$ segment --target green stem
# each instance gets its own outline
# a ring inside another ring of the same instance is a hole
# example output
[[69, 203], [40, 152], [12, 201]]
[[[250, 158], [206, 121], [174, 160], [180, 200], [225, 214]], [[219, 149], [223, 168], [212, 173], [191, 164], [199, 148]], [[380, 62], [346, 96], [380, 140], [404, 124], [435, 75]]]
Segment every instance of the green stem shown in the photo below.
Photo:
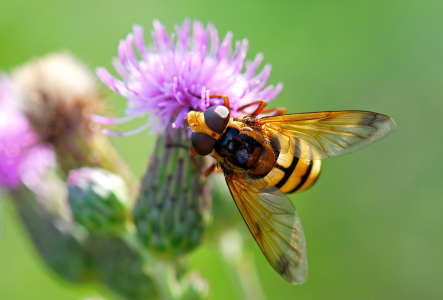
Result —
[[260, 281], [258, 277], [256, 268], [254, 263], [253, 254], [242, 246], [242, 238], [239, 232], [233, 230], [223, 233], [220, 237], [220, 246], [216, 248], [219, 250], [228, 271], [235, 287], [239, 299], [252, 300], [267, 300], [261, 286]]
[[129, 232], [121, 236], [122, 240], [123, 240], [134, 249], [138, 252], [142, 254], [146, 265], [146, 269], [149, 273], [158, 290], [159, 299], [164, 300], [174, 300], [181, 299], [180, 294], [181, 296], [182, 291], [181, 287], [177, 281], [175, 267], [169, 262], [157, 257], [154, 257], [146, 248], [142, 246], [137, 237]]
[[159, 292], [163, 300], [172, 300], [181, 299], [182, 290], [176, 279], [174, 267], [169, 262], [159, 259], [156, 262], [155, 270], [156, 272], [155, 280], [159, 289]]
[[67, 208], [60, 205], [58, 197], [62, 198], [65, 196], [56, 194], [52, 197], [42, 197], [35, 194], [25, 186], [22, 185], [13, 190], [10, 190], [10, 194], [16, 207], [20, 217], [37, 250], [48, 266], [64, 279], [71, 282], [87, 282], [96, 279], [96, 271], [88, 259], [85, 244], [84, 234], [76, 225], [65, 216], [65, 209]]

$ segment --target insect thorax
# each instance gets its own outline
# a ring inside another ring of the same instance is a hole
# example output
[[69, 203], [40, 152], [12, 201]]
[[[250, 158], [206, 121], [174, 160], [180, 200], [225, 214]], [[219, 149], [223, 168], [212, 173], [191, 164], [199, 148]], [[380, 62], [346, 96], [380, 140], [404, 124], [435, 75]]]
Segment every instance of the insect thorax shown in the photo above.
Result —
[[221, 137], [217, 142], [214, 148], [216, 159], [225, 171], [238, 173], [247, 172], [252, 175], [256, 175], [260, 177], [265, 176], [272, 168], [276, 162], [275, 154], [266, 136], [262, 134], [259, 130], [249, 125], [242, 122], [235, 121], [230, 123]]

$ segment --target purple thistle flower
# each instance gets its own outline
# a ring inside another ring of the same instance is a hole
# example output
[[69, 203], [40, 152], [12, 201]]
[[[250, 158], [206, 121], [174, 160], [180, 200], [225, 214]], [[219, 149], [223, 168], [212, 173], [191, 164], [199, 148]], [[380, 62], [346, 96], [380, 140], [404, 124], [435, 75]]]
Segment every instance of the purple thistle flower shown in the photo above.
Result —
[[[152, 126], [151, 134], [163, 129], [172, 124], [172, 128], [183, 128], [187, 113], [192, 110], [203, 111], [214, 105], [222, 105], [222, 99], [215, 98], [209, 99], [209, 94], [223, 94], [229, 97], [233, 117], [239, 114], [238, 108], [255, 100], [271, 101], [282, 90], [282, 84], [265, 86], [270, 75], [271, 65], [266, 65], [260, 73], [255, 74], [264, 56], [259, 53], [253, 61], [244, 63], [248, 46], [247, 39], [235, 42], [235, 48], [232, 52], [232, 33], [228, 32], [221, 42], [216, 29], [210, 22], [206, 29], [200, 21], [193, 21], [193, 34], [191, 38], [191, 21], [187, 18], [182, 25], [175, 28], [176, 33], [168, 34], [162, 24], [156, 19], [153, 23], [154, 28], [152, 35], [155, 46], [147, 48], [144, 43], [142, 26], [134, 25], [134, 32], [129, 34], [126, 39], [121, 41], [118, 50], [119, 59], [113, 59], [113, 65], [123, 80], [116, 79], [104, 68], [98, 68], [97, 73], [101, 80], [112, 89], [129, 100], [125, 117], [115, 119], [98, 116], [94, 116], [95, 121], [106, 124], [119, 124], [149, 114], [150, 116], [145, 124], [135, 130], [124, 133], [118, 133], [107, 130], [104, 132], [117, 136], [131, 135], [142, 131]], [[138, 53], [134, 52], [134, 45]]]
[[47, 147], [37, 144], [38, 139], [37, 135], [33, 132], [28, 121], [14, 105], [12, 94], [12, 83], [6, 75], [0, 75], [0, 189], [5, 188], [16, 188], [22, 180], [27, 184], [31, 184], [37, 179], [39, 174], [45, 170], [54, 160], [53, 152]]

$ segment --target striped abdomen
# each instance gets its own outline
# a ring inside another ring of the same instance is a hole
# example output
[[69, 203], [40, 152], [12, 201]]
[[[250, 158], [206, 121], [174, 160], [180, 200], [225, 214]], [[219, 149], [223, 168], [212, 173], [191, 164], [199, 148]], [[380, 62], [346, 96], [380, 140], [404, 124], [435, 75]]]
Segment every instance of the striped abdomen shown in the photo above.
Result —
[[276, 185], [282, 192], [286, 193], [290, 193], [302, 191], [308, 188], [315, 183], [319, 175], [321, 166], [321, 160], [311, 160], [301, 159], [293, 157], [292, 161], [289, 165], [287, 164], [282, 165], [277, 161], [275, 168], [283, 172], [283, 177], [278, 181]]
[[302, 191], [308, 188], [315, 183], [319, 175], [321, 167], [321, 160], [314, 160], [300, 159], [289, 153], [280, 153], [275, 165], [271, 172], [267, 176], [270, 181], [284, 193], [290, 193]]

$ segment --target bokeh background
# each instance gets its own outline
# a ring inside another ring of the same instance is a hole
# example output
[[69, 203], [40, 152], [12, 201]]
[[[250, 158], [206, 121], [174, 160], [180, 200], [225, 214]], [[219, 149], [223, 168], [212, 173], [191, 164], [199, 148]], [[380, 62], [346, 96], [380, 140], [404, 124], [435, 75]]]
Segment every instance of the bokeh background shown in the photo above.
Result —
[[[396, 121], [398, 128], [391, 136], [359, 152], [325, 161], [320, 180], [311, 190], [291, 196], [302, 220], [307, 239], [310, 274], [305, 285], [292, 286], [276, 274], [256, 247], [256, 257], [264, 291], [269, 299], [443, 299], [443, 190], [442, 186], [443, 108], [443, 0], [381, 0], [241, 1], [165, 0], [161, 1], [111, 0], [44, 1], [40, 0], [0, 0], [0, 69], [6, 71], [30, 59], [57, 50], [69, 50], [93, 68], [101, 66], [111, 67], [111, 58], [117, 55], [118, 40], [125, 37], [135, 22], [145, 27], [148, 42], [152, 19], [159, 19], [170, 31], [187, 16], [214, 23], [222, 36], [232, 30], [235, 39], [249, 38], [250, 44], [249, 59], [259, 52], [265, 53], [265, 61], [273, 66], [270, 83], [284, 82], [284, 90], [271, 106], [286, 106], [289, 112], [353, 109], [369, 110], [387, 114]], [[0, 213], [0, 298], [5, 300], [38, 299], [74, 300], [93, 295], [109, 296], [97, 286], [76, 286], [63, 283], [46, 268], [32, 247], [19, 223], [12, 205], [4, 200]], [[237, 299], [232, 283], [211, 245], [206, 244], [191, 254], [191, 266], [201, 271], [211, 284], [213, 299]], [[141, 134], [127, 138], [112, 138], [116, 145], [136, 173], [141, 176], [156, 137]], [[102, 90], [109, 94], [116, 112], [122, 112], [125, 102], [102, 86]]]

